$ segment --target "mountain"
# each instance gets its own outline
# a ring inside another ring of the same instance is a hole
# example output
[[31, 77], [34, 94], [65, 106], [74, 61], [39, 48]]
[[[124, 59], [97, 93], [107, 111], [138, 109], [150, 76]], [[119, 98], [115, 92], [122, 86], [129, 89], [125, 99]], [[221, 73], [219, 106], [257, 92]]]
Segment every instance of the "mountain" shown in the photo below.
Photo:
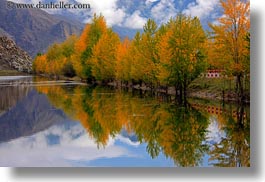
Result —
[[14, 41], [7, 37], [1, 37], [0, 35], [0, 70], [16, 70], [22, 72], [31, 73], [32, 71], [32, 60], [30, 56], [26, 52], [16, 45]]
[[8, 141], [9, 140], [24, 136], [29, 136], [38, 132], [44, 130], [48, 128], [54, 124], [68, 119], [63, 112], [63, 111], [55, 109], [50, 104], [47, 97], [44, 95], [36, 92], [38, 91], [32, 90], [27, 93], [23, 99], [20, 99], [14, 107], [9, 109], [8, 111], [0, 115], [0, 142]]
[[[142, 30], [143, 26], [149, 18], [155, 20], [159, 26], [160, 25], [167, 22], [170, 18], [175, 16], [180, 13], [193, 17], [195, 16], [199, 17], [205, 30], [209, 29], [208, 23], [216, 23], [217, 18], [222, 16], [219, 0], [183, 0], [179, 1], [169, 0], [143, 0], [139, 1], [123, 0], [102, 0], [98, 1], [90, 0], [64, 0], [64, 3], [71, 3], [72, 5], [80, 3], [90, 4], [90, 9], [76, 9], [72, 8], [66, 9], [14, 9], [10, 10], [6, 8], [6, 0], [1, 0], [0, 5], [0, 33], [2, 28], [2, 30], [10, 35], [20, 47], [27, 51], [33, 57], [39, 52], [45, 52], [50, 44], [63, 41], [71, 34], [79, 34], [84, 26], [82, 23], [89, 23], [94, 14], [101, 14], [104, 16], [109, 27], [113, 27], [114, 31], [118, 33], [122, 39], [127, 36], [131, 39], [138, 30]], [[58, 0], [9, 0], [14, 2], [31, 4], [36, 3], [58, 3]]]
[[7, 37], [11, 39], [13, 39], [13, 37], [8, 33], [1, 28], [0, 29], [0, 37]]
[[[160, 25], [167, 22], [171, 17], [175, 17], [177, 14], [182, 13], [186, 15], [194, 17], [195, 16], [199, 17], [203, 26], [205, 30], [209, 30], [208, 23], [216, 23], [216, 19], [221, 16], [219, 0], [183, 0], [179, 1], [169, 0], [143, 0], [139, 1], [125, 0], [102, 0], [98, 1], [90, 0], [65, 0], [62, 2], [72, 4], [72, 5], [81, 3], [90, 4], [90, 9], [76, 9], [72, 8], [64, 9], [42, 9], [46, 12], [55, 16], [60, 19], [64, 17], [63, 19], [71, 20], [73, 22], [79, 21], [83, 23], [87, 23], [90, 22], [94, 14], [102, 14], [105, 18], [109, 27], [113, 27], [114, 31], [118, 33], [122, 39], [125, 37], [133, 38], [137, 31], [142, 30], [143, 26], [149, 18], [150, 18], [156, 21], [158, 25]], [[10, 0], [10, 1], [29, 4], [33, 4], [37, 2], [34, 0]], [[37, 3], [48, 4], [52, 2], [54, 3], [58, 3], [58, 0], [38, 0]]]
[[[76, 21], [86, 23], [88, 23], [84, 20], [87, 20], [89, 18], [93, 17], [93, 13], [92, 15], [89, 9], [74, 9], [69, 8], [65, 9], [42, 9], [48, 13], [56, 16], [60, 16], [65, 18], [68, 20]], [[49, 4], [52, 2], [57, 3], [60, 1], [58, 0], [38, 0], [38, 2], [40, 2], [43, 4]], [[64, 3], [73, 4], [79, 4], [78, 0], [63, 0]], [[32, 3], [35, 1], [29, 0], [18, 0], [20, 1], [15, 0], [17, 2], [28, 3]], [[82, 2], [84, 3], [85, 1], [88, 1], [86, 0]]]
[[19, 46], [26, 51], [33, 57], [40, 52], [45, 52], [48, 46], [55, 42], [61, 42], [65, 40], [69, 36], [73, 34], [80, 34], [84, 25], [77, 21], [73, 21], [57, 16], [48, 14], [48, 13], [39, 9], [7, 9], [7, 0], [0, 0], [0, 32], [7, 34], [9, 34], [18, 45]]

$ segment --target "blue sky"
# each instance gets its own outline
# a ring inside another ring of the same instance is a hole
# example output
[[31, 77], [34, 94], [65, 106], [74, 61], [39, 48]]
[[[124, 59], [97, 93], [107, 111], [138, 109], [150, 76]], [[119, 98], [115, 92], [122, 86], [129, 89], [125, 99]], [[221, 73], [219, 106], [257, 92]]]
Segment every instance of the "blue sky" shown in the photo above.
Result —
[[[219, 0], [97, 0], [99, 1], [91, 0], [63, 0], [66, 2], [73, 2], [89, 4], [92, 6], [90, 10], [66, 10], [69, 12], [77, 16], [81, 22], [90, 22], [91, 16], [95, 13], [102, 13], [106, 19], [109, 26], [119, 26], [128, 28], [133, 29], [141, 29], [149, 17], [153, 19], [159, 24], [167, 22], [170, 18], [175, 16], [179, 13], [183, 13], [187, 15], [196, 16], [200, 18], [203, 24], [207, 24], [209, 22], [214, 22], [218, 16], [221, 16], [217, 12], [219, 5]], [[58, 2], [62, 0], [11, 0], [15, 2], [26, 3], [38, 3], [39, 1], [46, 2]], [[50, 13], [57, 14], [62, 14], [62, 10], [46, 10]]]

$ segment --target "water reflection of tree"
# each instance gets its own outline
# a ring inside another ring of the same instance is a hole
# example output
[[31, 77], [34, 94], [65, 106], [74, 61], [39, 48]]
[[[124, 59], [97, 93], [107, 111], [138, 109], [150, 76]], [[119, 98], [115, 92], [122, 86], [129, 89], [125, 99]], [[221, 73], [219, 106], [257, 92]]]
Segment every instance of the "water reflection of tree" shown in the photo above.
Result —
[[89, 119], [87, 120], [88, 124], [86, 128], [88, 129], [88, 131], [98, 144], [99, 145], [105, 146], [108, 142], [110, 136], [115, 138], [115, 135], [119, 134], [123, 126], [123, 125], [117, 117], [116, 97], [113, 91], [114, 90], [103, 89], [98, 87], [93, 90], [89, 96], [86, 91], [85, 93], [82, 99], [83, 99], [82, 108], [87, 112]]
[[134, 131], [140, 142], [147, 142], [147, 151], [153, 159], [157, 157], [161, 151], [168, 157], [172, 158], [177, 166], [198, 166], [206, 147], [201, 143], [205, 138], [205, 132], [207, 125], [207, 120], [198, 112], [189, 107], [181, 107], [173, 106], [168, 103], [160, 103], [156, 100], [148, 96], [143, 98], [137, 97], [137, 95], [121, 91], [113, 92], [113, 90], [104, 88], [75, 87], [71, 92], [67, 92], [65, 87], [39, 87], [39, 91], [46, 94], [54, 105], [58, 108], [62, 109], [73, 118], [80, 121], [94, 139], [98, 146], [103, 146], [107, 145], [110, 136], [115, 137], [124, 127], [129, 133]]
[[177, 166], [199, 166], [203, 155], [207, 151], [207, 147], [201, 143], [205, 140], [205, 131], [207, 127], [207, 119], [202, 115], [198, 112], [189, 107], [178, 107], [166, 104], [159, 104], [161, 105], [154, 106], [150, 114], [151, 118], [147, 119], [147, 123], [143, 122], [134, 127], [136, 132], [139, 137], [144, 139], [147, 143], [147, 150], [153, 159], [158, 156], [159, 152], [163, 152], [166, 156], [172, 158]]
[[227, 122], [222, 129], [226, 131], [227, 137], [222, 139], [220, 142], [213, 145], [213, 149], [208, 153], [212, 156], [209, 160], [214, 166], [223, 167], [250, 167], [250, 124], [249, 111], [248, 113], [243, 105], [238, 105], [236, 112], [236, 116], [233, 117], [232, 112], [227, 116], [225, 120]]
[[99, 104], [94, 102], [96, 101], [94, 100], [98, 100], [93, 97], [93, 89], [88, 87], [84, 88], [79, 88], [75, 90], [76, 94], [76, 95], [80, 95], [80, 97], [76, 97], [74, 101], [74, 105], [75, 107], [78, 111], [78, 116], [76, 117], [83, 125], [86, 129], [90, 135], [96, 142], [100, 147], [100, 145], [104, 146], [107, 144], [109, 135], [110, 134], [108, 128], [105, 128], [101, 123], [102, 119], [100, 118], [98, 113], [97, 113], [95, 107]]
[[[213, 164], [216, 166], [246, 166], [249, 162], [249, 126], [245, 120], [242, 124], [237, 124], [232, 117], [223, 119], [222, 124], [229, 138], [221, 140], [221, 143], [215, 145], [210, 151], [204, 142], [206, 137], [206, 130], [209, 124], [208, 115], [198, 111], [187, 105], [187, 107], [179, 106], [164, 102], [160, 102], [152, 97], [144, 94], [139, 95], [131, 92], [115, 91], [111, 89], [97, 87], [93, 88], [78, 86], [71, 90], [66, 92], [66, 88], [61, 87], [55, 88], [49, 87], [40, 89], [47, 94], [54, 106], [64, 110], [70, 116], [74, 119], [80, 121], [89, 134], [99, 146], [107, 146], [110, 137], [114, 137], [124, 129], [129, 133], [133, 132], [141, 143], [145, 142], [148, 145], [146, 149], [152, 158], [156, 158], [161, 153], [172, 159], [177, 166], [200, 166], [203, 156], [207, 151], [212, 157], [209, 161], [213, 163], [216, 159], [220, 162]], [[44, 89], [52, 89], [49, 91]], [[239, 108], [239, 111], [243, 110]]]
[[107, 136], [114, 136], [120, 132], [123, 127], [128, 131], [134, 131], [140, 142], [147, 142], [147, 151], [153, 159], [158, 156], [160, 152], [173, 159], [176, 165], [181, 166], [198, 166], [207, 147], [201, 143], [205, 140], [205, 132], [208, 125], [207, 119], [197, 111], [194, 110], [190, 107], [180, 107], [166, 103], [160, 103], [151, 97], [141, 98], [135, 96], [134, 98], [130, 93], [122, 92], [116, 92], [114, 95], [113, 91], [104, 89], [96, 88], [92, 94], [92, 98], [86, 98], [87, 104], [93, 109], [93, 116], [89, 121], [95, 120], [99, 122], [96, 128], [93, 128], [94, 123], [90, 123], [90, 132], [94, 133], [100, 128], [101, 134], [105, 133], [103, 139], [96, 141], [104, 142], [103, 146], [108, 139]]

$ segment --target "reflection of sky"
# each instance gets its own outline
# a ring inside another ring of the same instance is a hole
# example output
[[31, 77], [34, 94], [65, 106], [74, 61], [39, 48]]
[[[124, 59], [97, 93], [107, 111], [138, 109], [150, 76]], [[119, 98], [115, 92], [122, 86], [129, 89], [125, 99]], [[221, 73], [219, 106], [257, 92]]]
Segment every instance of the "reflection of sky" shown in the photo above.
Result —
[[[86, 131], [79, 122], [65, 121], [63, 122], [52, 126], [44, 131], [39, 132], [31, 136], [18, 138], [8, 142], [0, 143], [0, 166], [12, 166], [16, 167], [23, 166], [71, 166], [106, 166], [121, 167], [119, 166], [136, 167], [173, 167], [174, 163], [172, 159], [168, 159], [161, 153], [157, 158], [152, 159], [146, 149], [147, 143], [140, 144], [135, 135], [130, 135], [123, 129], [120, 134], [110, 139], [107, 145], [103, 148], [98, 149], [97, 143], [96, 145], [93, 139], [88, 135]], [[209, 119], [209, 125], [206, 134], [206, 141], [201, 142], [211, 147], [214, 144], [220, 143], [221, 139], [226, 137], [226, 133], [222, 130], [216, 117], [211, 116]], [[209, 166], [209, 154], [204, 154], [201, 166]], [[12, 78], [4, 78], [8, 80]]]
[[226, 138], [226, 135], [224, 130], [222, 130], [218, 121], [217, 118], [212, 116], [212, 117], [208, 118], [210, 119], [210, 123], [207, 129], [207, 134], [206, 138], [207, 138], [206, 142], [212, 144], [220, 143], [223, 138]]
[[0, 76], [0, 81], [14, 80], [18, 80], [27, 78], [31, 78], [31, 76]]
[[[223, 138], [226, 138], [226, 134], [224, 130], [222, 130], [220, 125], [216, 117], [212, 116], [209, 117], [210, 124], [208, 125], [206, 137], [206, 141], [202, 142], [207, 145], [210, 146], [210, 150], [211, 150], [213, 145], [215, 144], [219, 144]], [[212, 164], [216, 162], [216, 160], [212, 160], [211, 164], [209, 164], [209, 160], [211, 157], [210, 155], [206, 154], [205, 154], [203, 158], [203, 161], [202, 166], [212, 166]]]
[[153, 160], [146, 151], [146, 144], [139, 144], [139, 142], [132, 141], [128, 138], [118, 134], [114, 139], [110, 137], [110, 140], [107, 145], [103, 148], [98, 149], [97, 144], [94, 143], [93, 139], [89, 137], [84, 128], [80, 124], [79, 122], [66, 122], [55, 125], [46, 130], [28, 137], [23, 137], [4, 143], [0, 143], [0, 166], [70, 166], [145, 166], [173, 166], [173, 161], [167, 159], [162, 155]]
[[[64, 166], [69, 167], [74, 166], [79, 167], [90, 166], [123, 167], [121, 166], [134, 167], [173, 167], [174, 163], [172, 159], [168, 159], [161, 153], [157, 158], [152, 159], [146, 150], [146, 143], [141, 144], [136, 140], [134, 136], [130, 136], [123, 130], [114, 139], [111, 136], [107, 146], [99, 148], [92, 138], [87, 133], [80, 123], [78, 122], [65, 121], [65, 122], [52, 126], [46, 130], [27, 137], [23, 137], [4, 143], [0, 143], [0, 156], [5, 156], [0, 158], [0, 166], [27, 166], [31, 167], [38, 166]], [[208, 130], [206, 138], [205, 144], [212, 145], [221, 141], [221, 139], [225, 137], [225, 132], [221, 130], [217, 120], [213, 117], [210, 117], [210, 123], [207, 129]], [[202, 160], [202, 166], [209, 166], [208, 160], [211, 156], [205, 154]]]

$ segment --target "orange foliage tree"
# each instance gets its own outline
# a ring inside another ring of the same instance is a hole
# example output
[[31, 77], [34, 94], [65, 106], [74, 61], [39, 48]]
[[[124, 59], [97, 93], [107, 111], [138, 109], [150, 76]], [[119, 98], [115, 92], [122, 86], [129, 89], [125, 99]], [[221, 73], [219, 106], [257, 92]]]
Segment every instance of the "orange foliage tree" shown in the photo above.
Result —
[[129, 51], [131, 46], [131, 41], [126, 37], [123, 42], [120, 43], [117, 48], [116, 63], [115, 75], [116, 79], [125, 82], [127, 82], [131, 80], [131, 63]]
[[67, 40], [60, 44], [56, 43], [49, 47], [47, 53], [44, 55], [40, 55], [35, 58], [33, 65], [35, 72], [49, 75], [54, 76], [64, 75], [69, 76], [74, 76], [75, 72], [72, 65], [72, 61], [71, 57], [74, 51], [74, 45], [77, 39], [77, 37], [73, 35], [74, 36], [70, 36]]
[[94, 15], [94, 16], [91, 24], [86, 26], [75, 46], [75, 53], [73, 57], [74, 67], [77, 72], [78, 76], [79, 76], [84, 79], [89, 80], [93, 79], [92, 72], [92, 64], [91, 60], [93, 53], [93, 48], [98, 42], [103, 34], [107, 32], [107, 27], [106, 22], [103, 16], [102, 15], [98, 16]]

